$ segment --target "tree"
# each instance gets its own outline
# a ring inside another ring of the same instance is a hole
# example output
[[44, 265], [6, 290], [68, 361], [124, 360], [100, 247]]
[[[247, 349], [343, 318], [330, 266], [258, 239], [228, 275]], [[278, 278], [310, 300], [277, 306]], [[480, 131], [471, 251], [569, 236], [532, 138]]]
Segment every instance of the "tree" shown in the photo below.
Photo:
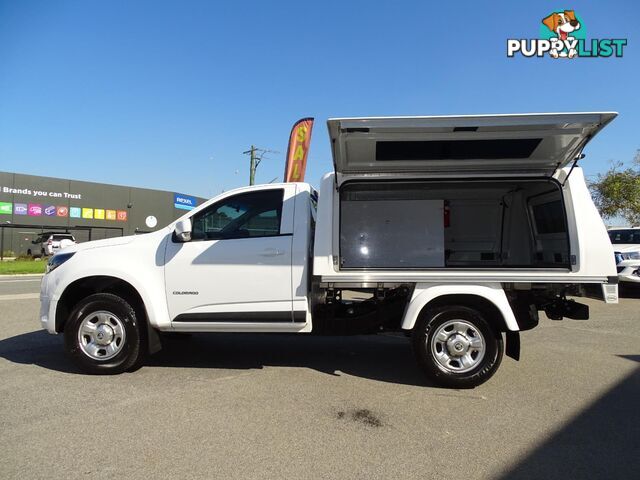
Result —
[[597, 207], [603, 218], [609, 218], [620, 216], [632, 225], [640, 224], [640, 150], [638, 150], [633, 161], [633, 167], [624, 168], [623, 162], [615, 162], [606, 173], [598, 175], [597, 180], [589, 185], [592, 196]]

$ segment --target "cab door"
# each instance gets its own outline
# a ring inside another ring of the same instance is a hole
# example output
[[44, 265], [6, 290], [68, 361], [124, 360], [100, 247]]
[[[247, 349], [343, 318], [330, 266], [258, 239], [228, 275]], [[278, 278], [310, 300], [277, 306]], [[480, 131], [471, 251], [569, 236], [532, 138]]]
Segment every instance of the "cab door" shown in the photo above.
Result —
[[254, 188], [226, 196], [192, 215], [192, 240], [184, 244], [168, 239], [165, 254], [165, 281], [168, 305], [174, 327], [191, 323], [210, 324], [277, 322], [292, 322], [292, 290], [291, 263], [295, 185], [270, 185], [258, 189]]

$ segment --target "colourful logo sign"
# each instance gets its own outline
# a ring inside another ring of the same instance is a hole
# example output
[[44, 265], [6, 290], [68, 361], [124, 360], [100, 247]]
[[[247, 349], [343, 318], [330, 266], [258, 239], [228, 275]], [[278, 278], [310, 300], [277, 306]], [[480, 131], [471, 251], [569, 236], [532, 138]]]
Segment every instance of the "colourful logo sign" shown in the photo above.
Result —
[[38, 204], [28, 204], [28, 215], [31, 216], [41, 216], [42, 214], [42, 205]]
[[116, 210], [106, 210], [105, 215], [106, 213], [106, 220], [115, 221], [117, 218]]
[[127, 211], [119, 210], [117, 212], [117, 220], [120, 221], [127, 221]]
[[12, 203], [6, 202], [0, 202], [0, 214], [6, 214], [11, 215], [13, 211], [12, 207]]
[[94, 218], [97, 219], [101, 219], [101, 220], [105, 219], [105, 210], [103, 209], [95, 209], [94, 212]]
[[69, 209], [67, 207], [63, 206], [58, 206], [56, 209], [56, 215], [59, 217], [67, 217], [69, 213]]
[[14, 206], [14, 214], [17, 215], [27, 215], [28, 211], [28, 207], [27, 204], [23, 203], [15, 203]]
[[53, 206], [46, 206], [44, 209], [44, 215], [49, 216], [55, 216], [56, 214], [56, 207], [52, 205]]
[[72, 218], [81, 218], [81, 208], [79, 207], [71, 207], [69, 216]]
[[93, 219], [94, 213], [94, 212], [93, 208], [82, 208], [82, 218], [85, 219]]
[[572, 59], [578, 57], [622, 57], [624, 48], [628, 42], [626, 38], [617, 39], [609, 38], [599, 39], [595, 38], [587, 39], [582, 19], [572, 10], [561, 10], [552, 12], [541, 20], [540, 31], [540, 39], [507, 39], [507, 57], [513, 57], [517, 52], [526, 57], [543, 57], [547, 54], [554, 59], [563, 58]]

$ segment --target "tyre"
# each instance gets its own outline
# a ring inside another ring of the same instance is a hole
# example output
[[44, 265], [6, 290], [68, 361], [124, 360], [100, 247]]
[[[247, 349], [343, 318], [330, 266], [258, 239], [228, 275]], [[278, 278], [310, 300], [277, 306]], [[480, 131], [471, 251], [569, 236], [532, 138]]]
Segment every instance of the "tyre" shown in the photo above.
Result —
[[479, 311], [465, 306], [450, 305], [431, 308], [423, 312], [414, 329], [413, 336], [413, 347], [418, 363], [429, 379], [441, 386], [453, 388], [473, 388], [485, 382], [497, 371], [502, 359], [504, 347], [501, 333], [489, 323]]
[[124, 299], [116, 295], [105, 293], [91, 295], [79, 303], [74, 309], [66, 323], [64, 330], [65, 350], [77, 366], [83, 371], [90, 374], [117, 374], [136, 367], [143, 355], [141, 344], [141, 325], [132, 306]]

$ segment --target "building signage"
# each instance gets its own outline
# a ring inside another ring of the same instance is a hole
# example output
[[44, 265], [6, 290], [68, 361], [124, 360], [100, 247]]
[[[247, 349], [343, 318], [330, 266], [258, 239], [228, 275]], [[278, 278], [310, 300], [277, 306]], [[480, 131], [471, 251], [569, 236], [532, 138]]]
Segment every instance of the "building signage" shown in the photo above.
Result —
[[63, 191], [45, 191], [29, 188], [16, 188], [5, 186], [0, 186], [0, 192], [7, 194], [21, 195], [25, 195], [37, 197], [62, 198], [67, 199], [72, 199], [81, 200], [83, 195], [79, 194], [75, 194]]
[[[44, 206], [40, 204], [24, 203], [0, 202], [0, 215], [8, 215], [51, 216], [90, 219], [106, 220], [113, 221], [127, 221], [129, 213], [125, 210], [110, 210], [89, 208], [48, 205]], [[181, 209], [187, 207], [177, 207]], [[185, 197], [189, 199], [194, 197]]]
[[174, 207], [180, 209], [187, 210], [191, 210], [197, 206], [197, 200], [195, 197], [174, 193]]
[[14, 214], [17, 215], [27, 215], [28, 211], [28, 205], [24, 203], [15, 203], [14, 206]]
[[[4, 216], [55, 217], [62, 219], [72, 219], [71, 223], [78, 219], [93, 222], [95, 220], [106, 222], [129, 222], [129, 211], [125, 208], [118, 210], [115, 205], [77, 205], [83, 203], [83, 193], [71, 193], [60, 188], [55, 190], [50, 189], [45, 186], [35, 185], [28, 181], [23, 181], [12, 186], [0, 185], [0, 195], [5, 194], [10, 198], [0, 197], [0, 215]], [[197, 206], [200, 200], [196, 197], [173, 192], [174, 207], [183, 210], [192, 210]], [[157, 218], [151, 215], [144, 221], [148, 228], [155, 228], [158, 222]], [[45, 222], [43, 217], [37, 222]], [[122, 199], [118, 198], [117, 202], [121, 203]], [[16, 218], [15, 223], [20, 223]], [[14, 199], [18, 202], [10, 201]]]
[[28, 215], [31, 216], [41, 216], [42, 214], [42, 206], [39, 204], [28, 204]]

